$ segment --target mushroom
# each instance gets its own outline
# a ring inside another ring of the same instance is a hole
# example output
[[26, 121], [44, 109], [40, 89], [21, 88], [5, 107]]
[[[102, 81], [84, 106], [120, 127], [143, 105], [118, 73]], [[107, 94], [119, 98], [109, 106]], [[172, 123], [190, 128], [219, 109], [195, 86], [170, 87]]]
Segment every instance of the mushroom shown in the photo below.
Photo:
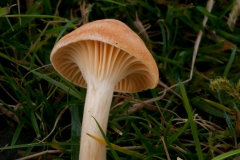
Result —
[[117, 20], [111, 19], [106, 19], [104, 20], [99, 20], [88, 23], [82, 26], [61, 38], [56, 44], [53, 49], [50, 56], [51, 62], [56, 71], [65, 78], [76, 85], [87, 88], [81, 132], [81, 137], [79, 159], [84, 160], [93, 160], [97, 159], [102, 160], [106, 160], [106, 146], [88, 136], [87, 133], [95, 136], [103, 139], [103, 137], [96, 123], [96, 120], [106, 134], [108, 120], [111, 103], [114, 91], [131, 93], [153, 88], [157, 85], [159, 75], [157, 66], [152, 56], [139, 36], [123, 23]]

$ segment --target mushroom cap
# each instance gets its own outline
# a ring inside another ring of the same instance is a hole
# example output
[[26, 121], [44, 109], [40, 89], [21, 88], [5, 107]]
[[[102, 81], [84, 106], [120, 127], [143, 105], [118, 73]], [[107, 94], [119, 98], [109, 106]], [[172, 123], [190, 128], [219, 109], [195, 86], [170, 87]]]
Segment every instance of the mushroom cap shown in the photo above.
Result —
[[[120, 92], [136, 92], [148, 89], [153, 88], [157, 85], [159, 76], [157, 65], [150, 52], [149, 52], [141, 38], [126, 25], [120, 21], [112, 19], [106, 19], [102, 20], [99, 20], [88, 23], [71, 32], [60, 39], [55, 45], [51, 53], [50, 59], [54, 68], [64, 77], [69, 81], [81, 87], [87, 87], [88, 76], [92, 74], [101, 79], [107, 78], [118, 77], [113, 79], [116, 84], [114, 90]], [[84, 68], [88, 68], [87, 72]]]

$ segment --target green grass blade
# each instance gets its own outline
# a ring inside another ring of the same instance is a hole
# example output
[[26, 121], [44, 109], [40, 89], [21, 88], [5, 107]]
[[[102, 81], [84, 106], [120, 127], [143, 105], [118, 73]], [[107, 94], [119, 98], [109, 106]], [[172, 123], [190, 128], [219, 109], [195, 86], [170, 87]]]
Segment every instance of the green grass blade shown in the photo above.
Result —
[[213, 15], [209, 12], [208, 12], [206, 8], [199, 6], [196, 7], [196, 8], [205, 15], [211, 20], [213, 19], [217, 19], [217, 17]]
[[238, 144], [237, 143], [237, 138], [235, 130], [229, 117], [226, 113], [227, 112], [223, 112], [225, 120], [232, 135], [233, 135], [235, 145], [236, 149]]
[[164, 136], [163, 134], [164, 138], [164, 139], [168, 139], [169, 135], [169, 131], [172, 125], [173, 116], [172, 118], [171, 116], [171, 118], [167, 123], [167, 125], [165, 129], [164, 130]]
[[[29, 146], [31, 147], [28, 147], [23, 156], [24, 157], [29, 155], [32, 150], [33, 150], [34, 146]], [[34, 139], [32, 143], [37, 143], [39, 141], [36, 139]]]
[[148, 115], [148, 119], [149, 117], [154, 123], [155, 121], [155, 123], [158, 127], [162, 127], [162, 124], [154, 118], [152, 116]]
[[240, 154], [240, 149], [238, 149], [236, 150], [227, 152], [213, 158], [212, 160], [223, 160], [230, 157], [235, 155]]
[[186, 130], [189, 125], [190, 121], [187, 121], [178, 131], [178, 132], [168, 138], [167, 139], [167, 144], [170, 145], [176, 140], [177, 140], [178, 137]]
[[46, 13], [46, 14], [50, 15], [54, 14], [52, 12], [52, 8], [51, 4], [49, 0], [43, 0], [43, 4], [42, 4], [44, 9]]
[[14, 135], [12, 139], [11, 146], [15, 145], [16, 142], [18, 138], [25, 123], [25, 120], [21, 120], [16, 129]]
[[240, 41], [240, 36], [237, 34], [236, 34], [229, 32], [224, 31], [226, 30], [216, 29], [216, 31], [218, 34], [218, 35], [230, 40], [236, 43], [239, 43]]
[[161, 138], [162, 135], [155, 129], [150, 127], [144, 123], [140, 122], [140, 124], [146, 128], [160, 138]]
[[[107, 144], [107, 145], [109, 148], [115, 160], [120, 160], [116, 152], [110, 143], [107, 137], [99, 124], [95, 118], [96, 117], [93, 117], [98, 126], [99, 129], [103, 137]], [[88, 135], [91, 137], [89, 134]]]
[[184, 87], [182, 83], [180, 85], [180, 89], [182, 96], [183, 103], [185, 108], [187, 112], [188, 118], [189, 124], [190, 122], [191, 129], [197, 152], [198, 158], [200, 160], [204, 160], [202, 150], [200, 144], [199, 138], [198, 135], [198, 131], [197, 126], [193, 119], [193, 116], [194, 112], [193, 112], [189, 102], [188, 99], [185, 88]]
[[3, 7], [4, 8], [0, 7], [0, 17], [1, 17], [10, 13], [11, 8], [17, 5], [18, 4], [12, 4], [14, 5]]
[[64, 29], [62, 29], [60, 33], [59, 33], [57, 38], [56, 39], [55, 43], [58, 42], [58, 41], [62, 36], [66, 29], [72, 24], [74, 24], [72, 23], [76, 21], [80, 19], [78, 18], [74, 18], [69, 21], [67, 23], [64, 27]]
[[24, 97], [25, 95], [21, 90], [17, 90], [18, 87], [16, 83], [7, 73], [2, 65], [0, 63], [0, 70], [4, 75], [9, 84], [9, 85], [12, 89], [14, 93], [17, 97], [17, 99], [22, 99], [19, 97]]
[[138, 127], [133, 123], [131, 123], [131, 124], [135, 131], [136, 137], [138, 139], [141, 141], [144, 147], [150, 156], [151, 154], [151, 153], [155, 151], [155, 150], [154, 146], [150, 143], [148, 138], [147, 138], [143, 135], [142, 134]]
[[7, 17], [6, 19], [7, 21], [12, 30], [13, 32], [14, 30], [14, 29], [11, 23]]
[[58, 16], [49, 15], [45, 15], [41, 14], [43, 15], [39, 15], [35, 14], [37, 15], [33, 14], [20, 14], [22, 15], [14, 14], [10, 14], [12, 15], [8, 15], [4, 17], [16, 17], [31, 18], [52, 18], [60, 20], [62, 20], [64, 19]]
[[213, 101], [207, 99], [201, 98], [202, 100], [206, 102], [219, 109], [222, 111], [225, 111], [230, 114], [234, 114], [233, 113], [230, 108], [228, 108], [223, 105], [219, 103], [217, 103]]
[[125, 101], [121, 106], [115, 109], [111, 110], [110, 111], [112, 117], [113, 115], [113, 117], [117, 114], [124, 112], [125, 107], [129, 104], [129, 101]]
[[79, 99], [79, 100], [83, 100], [83, 97], [80, 92], [75, 89], [74, 90], [70, 88], [69, 87], [69, 86], [64, 85], [64, 84], [57, 81], [47, 76], [45, 76], [45, 75], [35, 71], [30, 71], [33, 73], [43, 79], [60, 88], [71, 95]]
[[156, 55], [154, 54], [153, 56], [154, 58], [159, 60], [162, 61], [167, 62], [176, 66], [182, 68], [182, 63], [180, 62], [178, 62], [174, 60], [164, 57], [160, 55]]
[[127, 120], [141, 120], [146, 121], [146, 119], [136, 116], [120, 116], [122, 117], [118, 117], [114, 119], [114, 121], [118, 121]]
[[37, 136], [37, 138], [40, 138], [41, 137], [40, 132], [38, 125], [37, 120], [35, 116], [34, 111], [35, 110], [31, 109], [30, 114], [30, 118], [35, 132]]
[[[43, 79], [60, 88], [71, 95], [79, 99], [80, 100], [84, 100], [83, 96], [77, 89], [71, 88], [71, 89], [67, 86], [62, 83], [59, 82], [47, 76], [45, 76], [45, 75], [34, 70], [30, 70], [26, 67], [17, 63], [9, 57], [6, 55], [0, 52], [0, 56], [12, 62], [17, 64], [33, 73]], [[0, 69], [5, 73], [3, 69], [0, 64]], [[11, 77], [10, 79], [9, 78], [10, 82], [12, 81]], [[15, 83], [11, 83], [9, 84], [13, 84]]]
[[[113, 149], [118, 151], [127, 155], [130, 155], [137, 158], [143, 159], [147, 158], [147, 156], [139, 153], [137, 152], [132, 151], [127, 149], [114, 144], [110, 143], [112, 145]], [[94, 139], [102, 144], [107, 145], [106, 141], [103, 140], [99, 138], [89, 134], [88, 135]]]
[[52, 145], [64, 146], [79, 145], [79, 143], [75, 143], [61, 142], [44, 142], [42, 143], [37, 143], [23, 144], [11, 146], [3, 147], [0, 148], [0, 150], [5, 150], [9, 149], [22, 148], [30, 147], [45, 146], [54, 146]]
[[230, 57], [226, 67], [223, 74], [223, 77], [227, 77], [230, 69], [234, 60], [236, 53], [236, 44], [233, 49]]
[[[211, 115], [218, 117], [224, 118], [223, 114], [222, 113], [223, 110], [219, 110], [218, 107], [216, 110], [216, 106], [214, 106], [209, 103], [208, 103], [197, 97], [195, 97], [191, 99], [191, 103], [196, 107], [202, 110], [208, 114]], [[230, 115], [229, 113], [228, 115], [231, 119], [235, 119], [235, 117]], [[218, 102], [217, 104], [219, 104]]]
[[[80, 124], [79, 110], [78, 106], [70, 106], [69, 109], [71, 113], [71, 142], [80, 142], [81, 125]], [[78, 159], [79, 159], [79, 148], [81, 147], [74, 145], [72, 145], [71, 148], [71, 159], [75, 160]]]
[[121, 6], [125, 7], [126, 5], [127, 4], [120, 3], [114, 0], [101, 0], [103, 1], [113, 3], [118, 5]]
[[161, 29], [163, 42], [163, 48], [162, 52], [164, 56], [167, 54], [167, 41], [165, 29], [163, 25], [164, 22], [158, 22], [159, 25]]

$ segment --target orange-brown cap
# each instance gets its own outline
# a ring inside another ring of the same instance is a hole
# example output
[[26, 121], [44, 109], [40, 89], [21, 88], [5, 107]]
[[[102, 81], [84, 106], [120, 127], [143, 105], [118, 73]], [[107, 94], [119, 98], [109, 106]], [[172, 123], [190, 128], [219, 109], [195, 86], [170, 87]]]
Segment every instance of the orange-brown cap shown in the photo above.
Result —
[[81, 87], [86, 87], [89, 80], [89, 75], [102, 80], [106, 78], [116, 82], [115, 91], [124, 92], [136, 92], [156, 87], [158, 81], [159, 75], [157, 66], [152, 56], [139, 36], [123, 23], [117, 20], [111, 19], [104, 19], [91, 22], [84, 25], [61, 38], [56, 44], [52, 50], [50, 59], [54, 68], [64, 77], [69, 81]]

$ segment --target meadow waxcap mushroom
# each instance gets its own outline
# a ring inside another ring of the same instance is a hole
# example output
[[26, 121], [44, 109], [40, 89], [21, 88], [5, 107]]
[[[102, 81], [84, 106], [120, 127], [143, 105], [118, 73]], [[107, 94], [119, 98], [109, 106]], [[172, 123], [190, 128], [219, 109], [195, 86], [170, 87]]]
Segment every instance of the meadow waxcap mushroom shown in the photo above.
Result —
[[50, 59], [55, 69], [64, 77], [71, 82], [83, 87], [87, 87], [87, 91], [84, 109], [81, 131], [81, 143], [79, 155], [79, 159], [84, 160], [93, 160], [97, 159], [104, 160], [106, 159], [106, 146], [98, 142], [87, 135], [90, 134], [96, 137], [103, 139], [102, 135], [93, 117], [94, 117], [106, 135], [108, 118], [113, 94], [114, 90], [121, 92], [136, 92], [150, 88], [154, 88], [158, 82], [158, 71], [157, 66], [149, 51], [147, 49], [144, 43], [139, 36], [123, 23], [117, 20], [109, 19], [105, 20], [99, 20], [86, 24], [66, 35], [57, 42], [52, 51]]
[[[51, 62], [54, 67], [63, 77], [77, 85], [86, 88], [87, 86], [86, 80], [88, 79], [87, 74], [94, 74], [99, 77], [114, 77], [113, 80], [116, 81], [115, 91], [122, 92], [137, 92], [151, 88], [153, 88], [157, 85], [159, 76], [158, 69], [152, 56], [139, 36], [123, 23], [117, 20], [111, 19], [107, 19], [103, 20], [99, 20], [92, 22], [86, 24], [61, 38], [54, 47], [51, 53]], [[90, 68], [86, 71], [87, 66]]]

